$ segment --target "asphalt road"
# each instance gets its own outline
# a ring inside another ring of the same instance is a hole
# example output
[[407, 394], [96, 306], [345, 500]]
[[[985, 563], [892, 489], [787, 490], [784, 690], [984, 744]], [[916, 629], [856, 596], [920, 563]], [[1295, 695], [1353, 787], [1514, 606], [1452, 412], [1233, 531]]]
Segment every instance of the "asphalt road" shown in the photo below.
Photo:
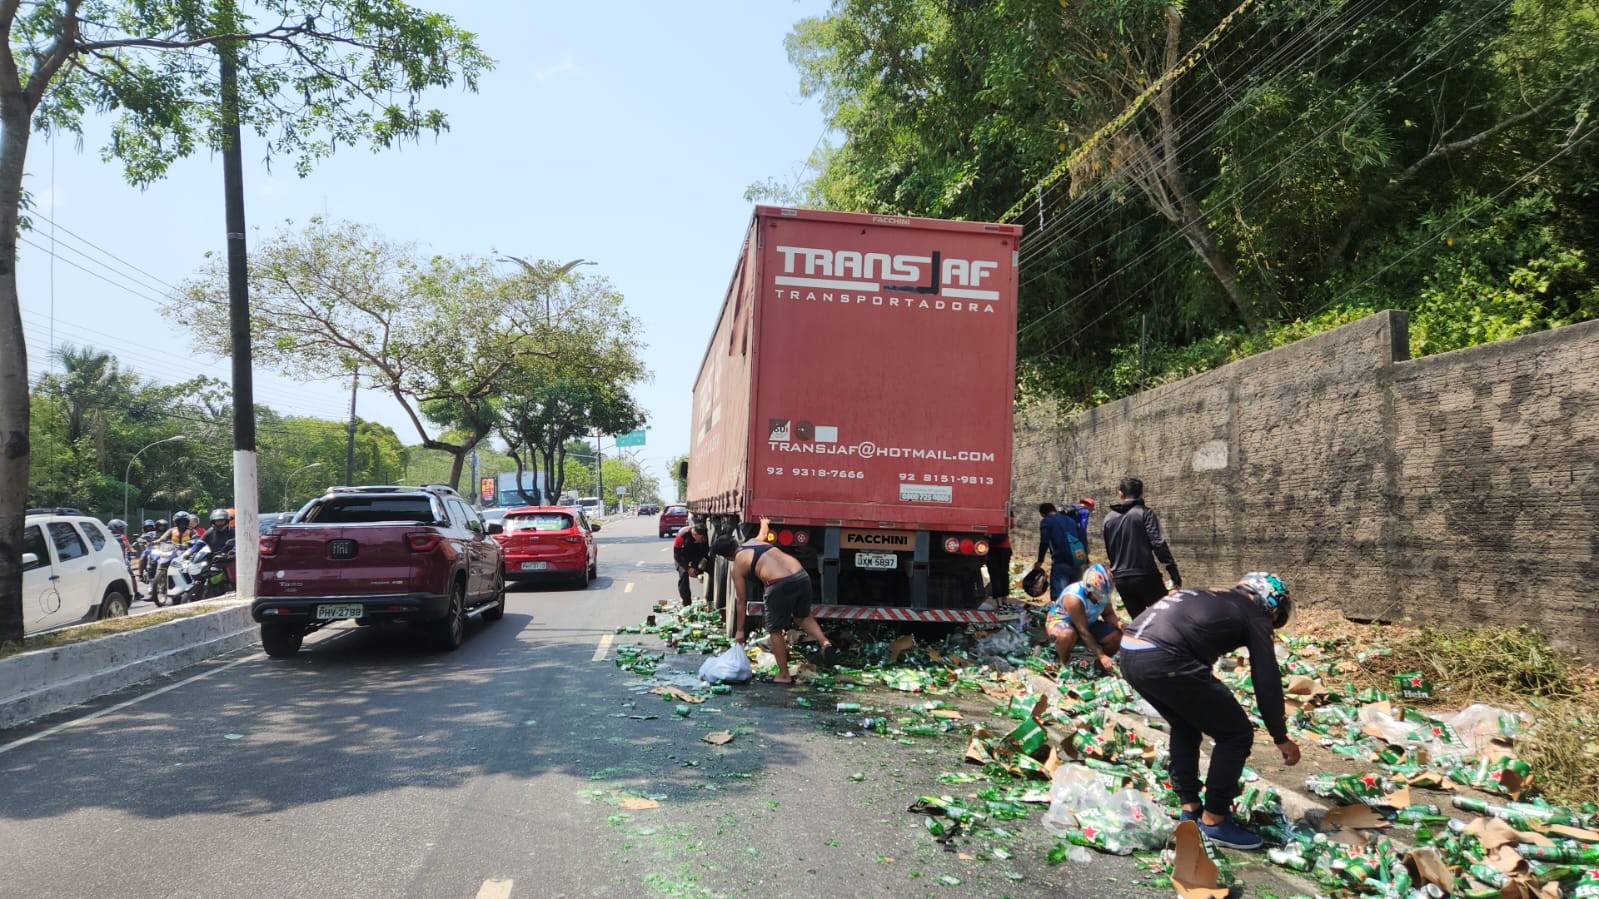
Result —
[[[929, 737], [907, 746], [885, 738], [845, 736], [851, 723], [829, 709], [836, 698], [812, 693], [813, 709], [795, 707], [796, 691], [768, 684], [747, 685], [677, 716], [640, 678], [613, 665], [608, 642], [651, 639], [613, 635], [619, 625], [639, 623], [655, 601], [676, 598], [668, 541], [656, 537], [654, 517], [614, 519], [601, 530], [600, 578], [587, 590], [552, 585], [514, 588], [502, 622], [474, 622], [461, 649], [440, 655], [410, 632], [336, 626], [313, 636], [292, 660], [270, 660], [251, 648], [0, 735], [0, 897], [231, 897], [928, 896], [1168, 896], [1133, 859], [1096, 855], [1089, 864], [1049, 866], [1044, 857], [1051, 842], [1034, 817], [1008, 826], [1013, 836], [972, 839], [946, 851], [905, 808], [920, 794], [963, 793], [982, 785], [942, 785], [936, 775], [960, 769], [964, 736]], [[669, 655], [657, 677], [694, 673], [701, 657]], [[861, 701], [902, 708], [915, 698], [884, 692]], [[712, 730], [732, 730], [735, 740], [718, 748], [700, 740]]]

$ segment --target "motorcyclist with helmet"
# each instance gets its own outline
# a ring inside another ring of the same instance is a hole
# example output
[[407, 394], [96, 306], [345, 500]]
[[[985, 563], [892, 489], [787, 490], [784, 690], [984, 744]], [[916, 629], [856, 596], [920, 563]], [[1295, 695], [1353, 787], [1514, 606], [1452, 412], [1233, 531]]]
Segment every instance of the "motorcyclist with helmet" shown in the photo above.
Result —
[[111, 534], [115, 537], [122, 549], [125, 562], [128, 559], [131, 547], [126, 532], [128, 523], [122, 519], [114, 518], [107, 522], [107, 527]]
[[[1224, 590], [1180, 589], [1159, 599], [1127, 624], [1121, 644], [1120, 663], [1124, 679], [1168, 721], [1172, 788], [1181, 801], [1183, 820], [1196, 820], [1202, 833], [1214, 843], [1237, 849], [1259, 849], [1264, 840], [1232, 819], [1232, 805], [1240, 790], [1240, 776], [1252, 746], [1254, 726], [1232, 692], [1216, 678], [1211, 668], [1222, 654], [1247, 647], [1257, 709], [1286, 766], [1298, 764], [1300, 749], [1287, 735], [1281, 675], [1273, 644], [1273, 631], [1287, 625], [1294, 609], [1288, 588], [1276, 574], [1259, 571], [1246, 574], [1235, 587]], [[1202, 734], [1215, 740], [1208, 771], [1202, 785], [1197, 772]]]
[[214, 553], [222, 553], [225, 549], [227, 544], [234, 541], [236, 535], [229, 509], [223, 508], [216, 508], [211, 511], [209, 518], [211, 526], [205, 533], [203, 539]]
[[166, 531], [162, 539], [176, 544], [180, 547], [184, 547], [193, 540], [198, 538], [199, 534], [193, 526], [194, 518], [186, 511], [179, 511], [174, 515], [171, 528]]

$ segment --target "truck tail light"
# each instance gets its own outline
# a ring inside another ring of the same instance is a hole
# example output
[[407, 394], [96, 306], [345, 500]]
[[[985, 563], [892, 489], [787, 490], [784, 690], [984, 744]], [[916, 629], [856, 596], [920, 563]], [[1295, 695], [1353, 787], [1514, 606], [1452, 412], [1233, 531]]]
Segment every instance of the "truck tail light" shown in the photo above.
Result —
[[973, 552], [978, 555], [986, 555], [989, 550], [989, 545], [987, 541], [979, 540], [974, 543]]
[[407, 535], [408, 548], [413, 552], [423, 553], [433, 551], [439, 546], [441, 539], [438, 535], [429, 533], [417, 533]]
[[974, 550], [974, 541], [969, 538], [960, 540], [960, 551], [964, 554], [971, 554]]
[[274, 556], [277, 552], [279, 541], [279, 537], [275, 535], [267, 535], [261, 537], [258, 544], [259, 551], [259, 555], [263, 557]]
[[778, 532], [777, 537], [777, 544], [784, 546], [791, 546], [794, 542], [794, 533], [789, 530], [785, 529]]
[[808, 544], [810, 534], [806, 531], [794, 531], [794, 544], [800, 546], [804, 546]]
[[961, 548], [960, 540], [952, 536], [945, 539], [943, 547], [947, 553], [955, 554], [960, 552]]

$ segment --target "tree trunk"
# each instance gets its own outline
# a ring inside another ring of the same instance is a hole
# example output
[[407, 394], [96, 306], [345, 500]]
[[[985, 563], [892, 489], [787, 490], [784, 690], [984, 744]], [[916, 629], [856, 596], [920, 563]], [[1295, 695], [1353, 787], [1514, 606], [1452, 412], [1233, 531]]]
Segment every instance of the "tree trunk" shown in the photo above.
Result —
[[1223, 288], [1236, 312], [1252, 333], [1259, 333], [1263, 327], [1260, 319], [1252, 313], [1238, 281], [1237, 273], [1231, 262], [1219, 246], [1197, 203], [1184, 193], [1181, 202], [1185, 221], [1178, 222], [1180, 231], [1193, 250], [1199, 255], [1211, 270]]
[[30, 415], [27, 354], [21, 320], [17, 278], [17, 226], [32, 114], [26, 94], [19, 91], [0, 97], [0, 644], [22, 641], [23, 611], [21, 549], [28, 494], [30, 453], [29, 440]]

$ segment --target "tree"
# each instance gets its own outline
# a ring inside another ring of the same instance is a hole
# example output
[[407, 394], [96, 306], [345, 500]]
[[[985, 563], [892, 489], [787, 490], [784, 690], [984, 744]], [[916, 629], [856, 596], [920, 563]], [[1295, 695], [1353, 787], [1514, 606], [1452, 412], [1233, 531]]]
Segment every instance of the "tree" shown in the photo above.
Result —
[[29, 477], [29, 379], [16, 282], [17, 240], [30, 135], [33, 128], [81, 136], [82, 117], [89, 111], [120, 114], [104, 156], [120, 160], [131, 183], [148, 186], [175, 161], [203, 148], [217, 149], [222, 131], [219, 73], [212, 54], [219, 47], [237, 61], [239, 95], [233, 107], [264, 141], [269, 155], [288, 156], [302, 173], [341, 144], [368, 142], [380, 148], [447, 128], [445, 114], [420, 104], [425, 91], [462, 81], [469, 89], [491, 64], [472, 36], [447, 17], [392, 0], [281, 0], [267, 5], [260, 21], [239, 9], [236, 0], [53, 0], [33, 3], [0, 0], [0, 223], [0, 644], [22, 638], [20, 545]]
[[525, 470], [542, 468], [547, 494], [560, 497], [566, 478], [565, 458], [569, 441], [595, 431], [615, 435], [642, 427], [646, 419], [628, 389], [650, 377], [642, 361], [637, 321], [624, 309], [622, 296], [604, 279], [573, 274], [574, 263], [558, 265], [548, 261], [533, 263], [516, 260], [522, 266], [529, 295], [541, 295], [548, 341], [564, 349], [558, 356], [525, 356], [503, 382], [497, 409], [497, 430], [517, 465], [519, 477]]
[[[419, 256], [414, 246], [391, 242], [364, 225], [313, 220], [301, 230], [284, 229], [257, 251], [250, 274], [253, 336], [258, 360], [295, 376], [343, 379], [357, 365], [372, 385], [390, 394], [403, 407], [424, 447], [447, 452], [453, 460], [448, 483], [457, 486], [469, 452], [494, 428], [493, 402], [513, 368], [530, 359], [554, 360], [579, 350], [556, 338], [525, 277], [503, 278], [486, 259]], [[168, 305], [168, 314], [192, 324], [204, 345], [222, 354], [229, 340], [226, 304], [227, 272], [224, 260], [214, 258], [198, 278], [185, 285], [185, 297]]]

